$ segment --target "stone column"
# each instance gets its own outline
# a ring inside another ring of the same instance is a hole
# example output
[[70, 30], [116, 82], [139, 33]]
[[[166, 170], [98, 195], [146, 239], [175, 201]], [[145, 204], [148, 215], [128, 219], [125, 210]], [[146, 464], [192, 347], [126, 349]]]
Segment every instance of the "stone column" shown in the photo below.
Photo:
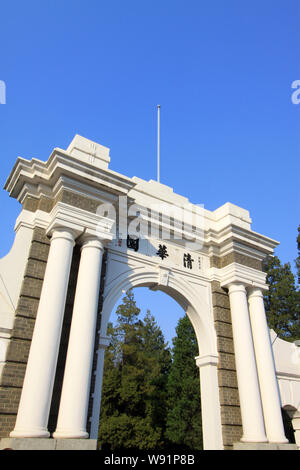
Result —
[[214, 355], [207, 355], [203, 356], [199, 356], [195, 358], [196, 364], [199, 368], [200, 376], [201, 406], [203, 434], [203, 446], [204, 450], [222, 450], [223, 448], [222, 430], [220, 410], [220, 405], [218, 383], [218, 376], [217, 372], [218, 356]]
[[96, 378], [94, 391], [93, 407], [91, 419], [91, 424], [90, 439], [97, 439], [98, 437], [99, 420], [101, 405], [102, 390], [103, 378], [105, 351], [109, 345], [110, 341], [110, 338], [105, 336], [100, 336], [99, 343], [99, 348], [97, 352]]
[[295, 439], [295, 441], [299, 450], [300, 450], [300, 410], [298, 411], [296, 411], [292, 418], [292, 423], [294, 431]]
[[84, 242], [82, 248], [73, 312], [67, 356], [59, 411], [57, 428], [53, 436], [55, 438], [88, 438], [86, 427], [92, 366], [99, 294], [103, 246], [99, 239], [95, 238], [87, 238]]
[[248, 293], [249, 309], [256, 360], [260, 387], [263, 409], [267, 437], [269, 442], [284, 443], [288, 442], [285, 436], [282, 418], [280, 397], [276, 375], [271, 342], [266, 319], [262, 290], [258, 288], [251, 288]]
[[37, 437], [50, 437], [47, 428], [59, 348], [71, 263], [74, 244], [74, 235], [70, 231], [57, 229], [53, 232], [50, 247], [37, 315], [28, 360], [19, 407], [15, 428], [10, 434], [11, 437]]
[[229, 294], [231, 311], [234, 345], [238, 384], [243, 430], [242, 442], [267, 442], [264, 425], [264, 423], [256, 364], [248, 308], [246, 289], [244, 285], [239, 283], [234, 283], [229, 285]]

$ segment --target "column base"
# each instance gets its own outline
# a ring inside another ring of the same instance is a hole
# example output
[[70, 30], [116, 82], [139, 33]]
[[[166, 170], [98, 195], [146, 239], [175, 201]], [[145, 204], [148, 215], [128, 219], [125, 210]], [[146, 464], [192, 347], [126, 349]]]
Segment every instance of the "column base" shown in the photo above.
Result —
[[88, 451], [97, 449], [97, 439], [56, 439], [48, 438], [50, 439], [42, 438], [2, 438], [0, 441], [0, 450], [66, 450], [88, 450]]
[[298, 448], [296, 444], [286, 443], [269, 443], [255, 442], [238, 442], [233, 444], [233, 450], [287, 450], [298, 450]]
[[86, 431], [66, 431], [60, 430], [62, 431], [55, 431], [52, 436], [55, 439], [88, 439], [89, 435]]
[[27, 431], [29, 430], [16, 429], [11, 432], [10, 435], [11, 438], [48, 438], [50, 437], [50, 433], [46, 430], [37, 430]]
[[268, 439], [265, 437], [261, 437], [260, 439], [253, 437], [255, 438], [247, 437], [248, 436], [245, 437], [243, 436], [240, 441], [242, 443], [249, 443], [249, 444], [253, 443], [257, 444], [259, 443], [266, 444], [264, 443], [269, 443]]
[[272, 444], [274, 443], [277, 444], [289, 444], [289, 443], [288, 439], [285, 439], [281, 438], [276, 440], [274, 439], [270, 439], [270, 437], [268, 442]]

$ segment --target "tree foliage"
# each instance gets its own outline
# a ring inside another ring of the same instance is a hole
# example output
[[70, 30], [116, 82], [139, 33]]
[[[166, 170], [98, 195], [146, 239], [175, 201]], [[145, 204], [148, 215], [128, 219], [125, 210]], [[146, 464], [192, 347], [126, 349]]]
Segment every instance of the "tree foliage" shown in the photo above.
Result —
[[[265, 294], [264, 298], [266, 314], [269, 327], [275, 331], [279, 337], [285, 340], [292, 341], [300, 338], [300, 293], [299, 289], [296, 285], [295, 277], [292, 271], [290, 263], [282, 264], [278, 257], [276, 256], [266, 258], [264, 265], [264, 269], [267, 274], [266, 281], [269, 286], [269, 290]], [[297, 238], [298, 250], [298, 257], [295, 261], [298, 274], [298, 281], [300, 274], [300, 225], [298, 231], [299, 233]]]
[[167, 417], [166, 436], [171, 443], [183, 447], [196, 450], [202, 449], [202, 431], [201, 410], [199, 376], [199, 371], [195, 363], [195, 358], [198, 354], [197, 342], [193, 328], [187, 316], [185, 316], [179, 320], [176, 330], [177, 335], [173, 340], [172, 363], [168, 379], [167, 389], [168, 399], [168, 410]]
[[193, 328], [187, 316], [179, 320], [176, 330], [177, 335], [173, 340], [172, 358], [170, 350], [165, 343], [163, 335], [149, 309], [143, 319], [139, 319], [140, 310], [136, 305], [132, 291], [128, 291], [117, 311], [117, 322], [115, 326], [110, 323], [108, 327], [108, 335], [112, 338], [105, 357], [99, 436], [100, 448], [109, 450], [124, 449], [156, 450], [169, 448], [176, 449], [202, 449], [202, 435], [199, 372], [195, 363], [195, 357], [198, 353], [197, 343]]
[[163, 334], [148, 310], [143, 320], [138, 319], [141, 310], [137, 308], [132, 291], [128, 291], [116, 313], [118, 318], [116, 326], [109, 325], [108, 333], [112, 338], [110, 346], [106, 352], [103, 383], [102, 403], [99, 434], [100, 446], [108, 447], [113, 450], [122, 448], [153, 449], [162, 446], [164, 442], [166, 398], [166, 384], [171, 358], [170, 352], [165, 343]]

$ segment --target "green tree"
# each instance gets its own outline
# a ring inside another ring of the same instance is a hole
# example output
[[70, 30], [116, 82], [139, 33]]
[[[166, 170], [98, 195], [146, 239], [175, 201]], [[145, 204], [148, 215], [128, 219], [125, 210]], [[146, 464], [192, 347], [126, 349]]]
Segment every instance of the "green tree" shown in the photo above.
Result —
[[101, 447], [109, 446], [111, 450], [123, 448], [152, 449], [162, 446], [165, 422], [162, 413], [166, 406], [163, 402], [166, 398], [165, 387], [170, 361], [170, 353], [165, 342], [161, 331], [148, 311], [143, 321], [139, 319], [140, 310], [136, 305], [132, 291], [129, 291], [124, 298], [117, 310], [117, 323], [115, 327], [110, 325], [111, 344], [106, 353], [104, 371], [102, 401], [99, 434], [100, 443]]
[[144, 366], [145, 382], [145, 394], [146, 414], [150, 415], [153, 426], [160, 432], [160, 438], [159, 447], [164, 445], [163, 437], [165, 433], [167, 406], [167, 386], [168, 376], [171, 364], [171, 355], [170, 350], [165, 342], [164, 337], [154, 318], [148, 309], [144, 320], [142, 336], [143, 342], [143, 348], [141, 358]]
[[166, 437], [174, 448], [175, 446], [196, 450], [202, 449], [202, 428], [201, 411], [200, 390], [199, 371], [195, 363], [195, 358], [198, 354], [197, 342], [193, 328], [187, 315], [180, 319], [176, 328], [177, 336], [173, 339], [172, 364], [169, 374], [167, 388], [168, 396], [168, 407], [166, 431]]
[[266, 258], [264, 265], [264, 269], [267, 274], [266, 281], [269, 286], [269, 290], [265, 293], [264, 298], [266, 314], [269, 327], [275, 331], [280, 338], [290, 341], [300, 338], [300, 304], [299, 291], [297, 291], [295, 284], [295, 278], [292, 272], [290, 263], [286, 263], [282, 265], [278, 257], [275, 256]]

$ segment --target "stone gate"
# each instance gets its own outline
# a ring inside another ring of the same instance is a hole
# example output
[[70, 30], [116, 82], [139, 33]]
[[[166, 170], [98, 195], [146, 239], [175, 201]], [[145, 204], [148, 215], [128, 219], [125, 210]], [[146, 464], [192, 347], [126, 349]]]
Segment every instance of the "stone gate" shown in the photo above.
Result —
[[[109, 169], [109, 149], [76, 134], [66, 151], [55, 147], [47, 162], [18, 158], [4, 188], [23, 205], [15, 227], [15, 241], [9, 254], [0, 260], [1, 287], [0, 294], [0, 433], [2, 447], [60, 449], [69, 448], [80, 449], [95, 448], [98, 434], [104, 355], [109, 342], [106, 331], [111, 312], [124, 291], [137, 286], [146, 286], [153, 290], [161, 290], [176, 300], [190, 318], [198, 341], [199, 355], [195, 358], [200, 374], [204, 449], [254, 448], [264, 446], [269, 448], [290, 447], [285, 436], [281, 412], [281, 400], [271, 341], [264, 310], [263, 292], [267, 287], [261, 265], [265, 257], [272, 254], [277, 242], [251, 230], [251, 221], [248, 211], [229, 203], [211, 212], [173, 192], [172, 188], [152, 180], [148, 182], [136, 177], [130, 178]], [[294, 393], [300, 398], [300, 368]]]

